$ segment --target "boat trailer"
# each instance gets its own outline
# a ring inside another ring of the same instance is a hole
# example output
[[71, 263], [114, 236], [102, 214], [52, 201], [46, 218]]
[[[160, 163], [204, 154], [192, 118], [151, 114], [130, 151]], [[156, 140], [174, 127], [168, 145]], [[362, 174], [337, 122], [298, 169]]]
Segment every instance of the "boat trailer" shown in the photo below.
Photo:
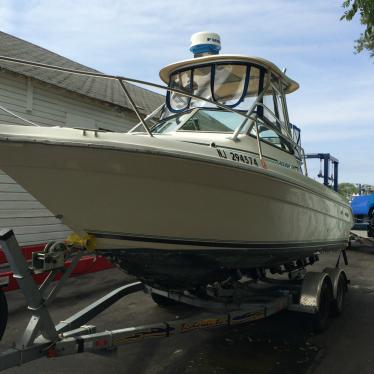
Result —
[[[74, 270], [70, 275], [70, 277], [76, 277], [90, 273], [106, 270], [115, 266], [103, 256], [91, 255], [82, 256]], [[3, 291], [10, 292], [19, 289], [18, 281], [13, 277], [13, 272], [9, 269], [9, 265], [2, 251], [0, 249], [0, 287], [3, 287]], [[45, 248], [45, 244], [43, 245], [39, 245], [21, 248], [26, 261], [30, 263], [34, 252], [43, 252]], [[38, 284], [42, 284], [48, 274], [44, 272], [35, 274], [33, 276], [34, 281]], [[69, 260], [64, 263], [66, 267], [70, 267], [70, 262]]]
[[362, 247], [373, 248], [374, 246], [374, 237], [370, 237], [367, 235], [367, 231], [359, 230], [351, 230], [350, 237], [351, 245], [353, 249], [356, 247]]
[[[143, 341], [147, 339], [165, 338], [202, 329], [209, 329], [224, 326], [236, 326], [265, 318], [283, 310], [301, 312], [317, 331], [326, 327], [327, 320], [331, 314], [340, 314], [343, 309], [348, 280], [344, 270], [339, 268], [339, 259], [335, 268], [327, 268], [322, 272], [310, 272], [302, 271], [295, 273], [290, 280], [263, 277], [259, 280], [250, 279], [227, 286], [221, 284], [207, 286], [206, 295], [200, 296], [186, 291], [182, 292], [160, 290], [138, 282], [124, 285], [114, 290], [58, 324], [53, 323], [48, 307], [67, 280], [82, 256], [87, 252], [87, 248], [76, 246], [68, 246], [63, 242], [47, 245], [44, 251], [35, 255], [31, 267], [24, 258], [12, 230], [6, 229], [0, 231], [0, 244], [10, 264], [32, 316], [20, 339], [9, 349], [0, 353], [0, 371], [36, 360], [43, 357], [51, 358], [85, 352], [100, 353], [113, 350], [119, 346]], [[159, 304], [182, 303], [202, 308], [202, 312], [189, 318], [147, 325], [97, 332], [95, 325], [87, 325], [93, 318], [124, 297], [138, 291], [143, 291], [151, 296]], [[7, 307], [5, 295], [0, 286], [0, 340], [4, 332], [7, 321]], [[32, 273], [39, 273], [48, 271], [48, 275], [40, 286], [34, 281]], [[68, 257], [71, 261], [69, 267], [63, 266]], [[347, 259], [344, 249], [341, 253], [347, 265]], [[59, 273], [59, 279], [54, 282]]]

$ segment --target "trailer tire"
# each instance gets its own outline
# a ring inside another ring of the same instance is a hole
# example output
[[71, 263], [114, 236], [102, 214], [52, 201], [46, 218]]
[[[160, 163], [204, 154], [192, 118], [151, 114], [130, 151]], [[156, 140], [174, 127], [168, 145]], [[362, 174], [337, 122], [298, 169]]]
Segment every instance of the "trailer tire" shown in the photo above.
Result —
[[335, 317], [339, 316], [342, 312], [344, 308], [346, 296], [348, 289], [348, 282], [345, 274], [343, 273], [344, 272], [340, 273], [337, 285], [336, 293], [336, 297], [333, 299], [331, 307], [331, 316]]
[[3, 290], [0, 286], [0, 340], [1, 340], [6, 328], [8, 317], [8, 307], [6, 298]]
[[163, 308], [171, 307], [176, 305], [179, 304], [178, 302], [174, 300], [161, 295], [155, 293], [151, 293], [151, 296], [154, 302], [159, 306]]
[[321, 288], [318, 305], [318, 309], [316, 313], [310, 315], [312, 326], [313, 331], [317, 333], [321, 333], [327, 328], [330, 315], [331, 307], [333, 299], [333, 291], [331, 281], [329, 277], [326, 277], [323, 282]]

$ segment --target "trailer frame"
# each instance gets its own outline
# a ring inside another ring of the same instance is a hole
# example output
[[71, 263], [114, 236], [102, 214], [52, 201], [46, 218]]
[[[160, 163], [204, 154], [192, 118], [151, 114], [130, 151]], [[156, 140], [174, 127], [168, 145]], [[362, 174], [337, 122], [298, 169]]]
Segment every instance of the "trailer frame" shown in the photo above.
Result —
[[[202, 297], [186, 292], [160, 290], [139, 282], [124, 285], [112, 291], [63, 321], [55, 325], [52, 320], [48, 307], [63, 286], [80, 259], [86, 252], [86, 248], [70, 247], [56, 246], [39, 255], [39, 259], [45, 259], [50, 271], [44, 282], [39, 287], [35, 282], [27, 262], [21, 252], [12, 229], [0, 230], [0, 244], [8, 259], [31, 313], [31, 318], [22, 335], [12, 348], [0, 353], [0, 371], [45, 357], [50, 358], [86, 352], [98, 353], [112, 350], [122, 345], [139, 342], [148, 339], [165, 338], [202, 329], [208, 329], [226, 326], [236, 326], [264, 318], [284, 310], [303, 312], [313, 320], [322, 323], [321, 316], [325, 319], [330, 310], [323, 309], [322, 305], [329, 305], [338, 298], [340, 280], [347, 280], [344, 270], [337, 268], [329, 268], [322, 272], [307, 272], [302, 280], [296, 279], [289, 281], [263, 278], [261, 282], [250, 280], [225, 288], [218, 286], [211, 287], [206, 297]], [[124, 297], [139, 291], [152, 295], [158, 295], [169, 300], [199, 307], [204, 310], [197, 315], [187, 318], [147, 325], [122, 328], [97, 332], [95, 326], [88, 324], [93, 318]], [[56, 259], [56, 265], [62, 259], [58, 257], [67, 254], [72, 258], [69, 268], [60, 265], [50, 266], [51, 259]], [[60, 279], [52, 284], [57, 272], [61, 273]]]

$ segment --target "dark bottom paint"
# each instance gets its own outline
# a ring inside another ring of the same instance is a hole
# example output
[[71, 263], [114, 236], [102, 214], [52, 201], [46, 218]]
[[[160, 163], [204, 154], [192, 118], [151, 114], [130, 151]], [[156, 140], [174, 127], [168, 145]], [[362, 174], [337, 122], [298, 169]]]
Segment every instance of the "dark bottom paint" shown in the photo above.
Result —
[[279, 248], [273, 249], [269, 248], [253, 249], [235, 249], [183, 250], [133, 249], [106, 251], [100, 253], [108, 256], [124, 270], [147, 284], [164, 289], [191, 289], [218, 281], [222, 281], [235, 274], [240, 270], [242, 274], [253, 276], [258, 268], [267, 269], [280, 265], [307, 258], [314, 255], [320, 250], [336, 250], [344, 248], [343, 244], [339, 245], [335, 244], [319, 248], [309, 246], [293, 248]]

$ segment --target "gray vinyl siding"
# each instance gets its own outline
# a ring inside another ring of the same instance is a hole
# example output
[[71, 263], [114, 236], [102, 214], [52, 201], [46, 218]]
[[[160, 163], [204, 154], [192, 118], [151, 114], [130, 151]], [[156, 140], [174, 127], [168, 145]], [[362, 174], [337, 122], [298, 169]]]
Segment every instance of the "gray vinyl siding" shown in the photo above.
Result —
[[11, 178], [0, 170], [0, 227], [13, 229], [20, 244], [25, 245], [41, 244], [50, 240], [65, 239], [70, 230], [65, 226], [46, 209], [41, 203], [36, 200]]
[[[0, 105], [13, 112], [29, 120], [45, 126], [66, 126], [67, 118], [82, 117], [98, 128], [114, 131], [126, 131], [137, 123], [136, 116], [129, 110], [80, 95], [33, 79], [28, 83], [29, 78], [0, 69]], [[70, 232], [69, 228], [65, 226], [39, 202], [0, 169], [0, 228], [10, 227], [14, 229], [17, 239], [21, 245], [41, 244], [51, 240], [64, 239]], [[0, 123], [15, 124], [25, 124], [24, 122], [12, 116], [0, 109]], [[31, 93], [27, 93], [32, 85]]]
[[[74, 93], [68, 91], [33, 79], [31, 79], [32, 91], [32, 111], [26, 110], [27, 96], [27, 78], [4, 70], [0, 72], [0, 104], [16, 114], [20, 115], [29, 120], [35, 122], [40, 125], [51, 126], [66, 126], [66, 118], [68, 113], [78, 115], [95, 121], [97, 128], [100, 128], [113, 131], [125, 131], [129, 129], [138, 122], [134, 113], [115, 105], [109, 104]], [[0, 122], [14, 124], [25, 124], [24, 122], [0, 110]]]

